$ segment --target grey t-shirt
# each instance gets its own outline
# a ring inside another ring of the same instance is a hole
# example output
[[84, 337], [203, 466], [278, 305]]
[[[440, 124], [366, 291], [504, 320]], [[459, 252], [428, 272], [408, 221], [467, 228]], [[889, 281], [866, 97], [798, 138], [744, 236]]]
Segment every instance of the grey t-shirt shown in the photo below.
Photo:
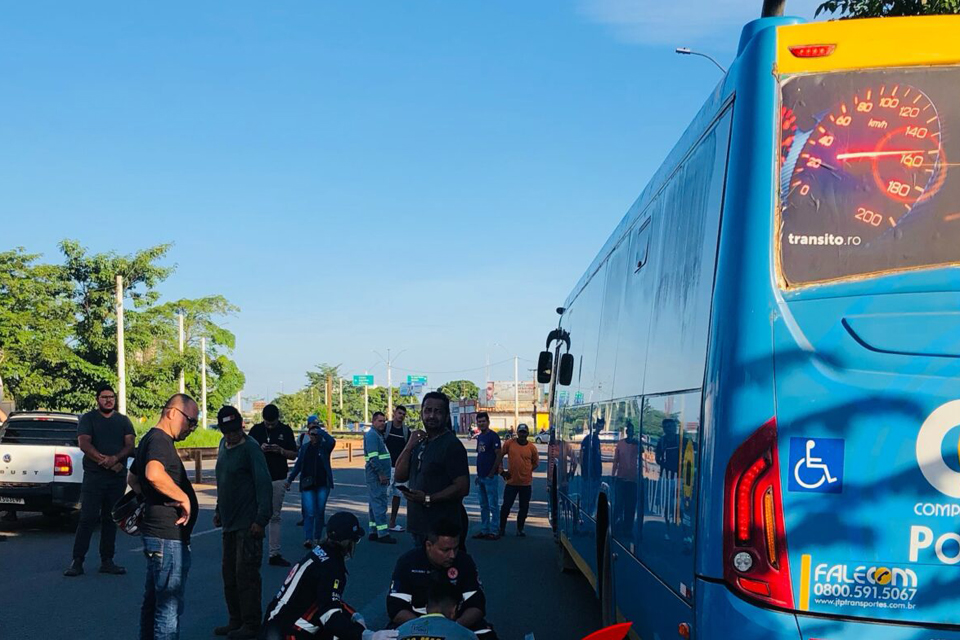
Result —
[[478, 636], [472, 631], [438, 614], [429, 614], [404, 623], [398, 629], [398, 640], [417, 640], [424, 638], [443, 640], [478, 640]]
[[[120, 452], [124, 445], [124, 439], [126, 435], [134, 436], [135, 432], [131, 422], [128, 417], [115, 411], [107, 418], [98, 410], [93, 410], [81, 415], [78, 426], [78, 435], [86, 435], [91, 437], [92, 445], [103, 455], [115, 455]], [[83, 462], [84, 472], [115, 476], [119, 475], [126, 476], [126, 468], [119, 473], [105, 469], [84, 455]], [[125, 467], [126, 460], [119, 460]]]

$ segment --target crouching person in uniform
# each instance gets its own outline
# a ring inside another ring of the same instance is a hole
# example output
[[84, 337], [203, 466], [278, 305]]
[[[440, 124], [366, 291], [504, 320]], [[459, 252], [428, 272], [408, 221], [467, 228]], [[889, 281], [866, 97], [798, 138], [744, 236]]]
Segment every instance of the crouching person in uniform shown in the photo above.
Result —
[[456, 610], [453, 619], [463, 627], [474, 632], [479, 640], [496, 640], [496, 635], [492, 627], [486, 620], [486, 600], [475, 563], [468, 553], [459, 550], [461, 530], [459, 524], [453, 521], [441, 520], [431, 526], [424, 545], [408, 552], [399, 558], [395, 567], [387, 602], [387, 610], [393, 627], [400, 627], [429, 613], [428, 606], [431, 587], [437, 582], [445, 583], [453, 587], [458, 593]]
[[351, 616], [342, 603], [342, 595], [346, 587], [347, 574], [345, 560], [353, 556], [358, 542], [365, 535], [355, 515], [345, 512], [337, 512], [328, 519], [326, 536], [322, 541], [293, 566], [277, 594], [267, 607], [260, 635], [260, 640], [335, 640], [394, 640], [398, 633], [392, 630], [374, 631], [366, 629], [358, 615]]

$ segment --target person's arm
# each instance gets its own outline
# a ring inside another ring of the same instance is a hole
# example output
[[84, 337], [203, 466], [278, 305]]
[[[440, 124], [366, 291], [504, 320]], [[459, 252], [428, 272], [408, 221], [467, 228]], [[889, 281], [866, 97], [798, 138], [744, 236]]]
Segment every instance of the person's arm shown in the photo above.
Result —
[[298, 453], [295, 439], [292, 430], [289, 426], [285, 426], [285, 431], [283, 439], [283, 445], [279, 452], [285, 459], [290, 460], [296, 459]]
[[[469, 494], [469, 468], [466, 450], [457, 440], [457, 446], [448, 452], [444, 465], [447, 475], [454, 478], [451, 484], [438, 492], [430, 494], [430, 504], [449, 501], [460, 501]], [[421, 491], [411, 491], [406, 494], [408, 499], [418, 502], [425, 503], [425, 493]]]
[[300, 450], [295, 463], [285, 483], [289, 485], [297, 478], [301, 470], [305, 453], [308, 446], [306, 444], [301, 446]]
[[531, 472], [535, 471], [539, 465], [539, 453], [537, 450], [535, 445], [532, 446], [531, 468]]
[[398, 458], [394, 471], [394, 475], [396, 483], [403, 483], [409, 481], [410, 463], [413, 449], [423, 440], [424, 436], [422, 431], [411, 431], [408, 441]]
[[344, 640], [363, 640], [365, 629], [363, 625], [351, 619], [351, 615], [344, 610], [342, 600], [342, 587], [345, 582], [342, 576], [335, 576], [331, 570], [323, 573], [317, 585], [315, 604], [317, 608], [316, 621], [323, 631], [317, 636], [326, 637], [335, 637]]
[[89, 420], [85, 414], [79, 421], [77, 430], [78, 436], [78, 445], [84, 455], [97, 464], [102, 465], [107, 456], [103, 455], [92, 443], [93, 430]]
[[506, 452], [506, 446], [510, 443], [509, 442], [498, 448], [495, 460], [489, 477], [495, 477], [496, 474], [501, 473], [502, 469], [501, 470], [502, 461]]
[[476, 626], [484, 617], [486, 613], [486, 603], [485, 594], [479, 579], [478, 572], [475, 563], [466, 555], [457, 585], [461, 592], [463, 601], [460, 607], [461, 611], [456, 621], [462, 626], [469, 628]]
[[166, 471], [163, 465], [159, 460], [154, 459], [147, 462], [144, 475], [147, 481], [159, 492], [173, 500], [182, 512], [180, 517], [176, 522], [177, 526], [189, 522], [191, 508], [190, 500], [186, 493], [179, 488]]
[[127, 473], [127, 483], [131, 490], [133, 490], [137, 495], [142, 495], [142, 489], [139, 477], [131, 471]]
[[263, 453], [255, 446], [249, 446], [249, 453], [253, 467], [255, 488], [257, 499], [257, 512], [254, 522], [251, 526], [251, 533], [255, 536], [262, 536], [264, 529], [272, 516], [272, 504], [273, 498], [272, 479]]
[[387, 610], [392, 626], [396, 627], [419, 616], [413, 611], [413, 591], [409, 582], [404, 557], [401, 557], [394, 569], [389, 592], [387, 598]]

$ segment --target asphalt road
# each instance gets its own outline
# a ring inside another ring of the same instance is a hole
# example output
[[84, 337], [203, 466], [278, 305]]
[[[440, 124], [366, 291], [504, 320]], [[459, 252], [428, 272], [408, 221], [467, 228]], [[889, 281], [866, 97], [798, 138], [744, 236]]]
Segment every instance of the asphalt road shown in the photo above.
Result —
[[[94, 534], [84, 576], [72, 579], [61, 576], [70, 560], [75, 522], [54, 524], [39, 516], [29, 515], [14, 523], [0, 523], [0, 612], [0, 638], [68, 638], [75, 639], [136, 638], [144, 577], [144, 560], [139, 539], [119, 533], [116, 561], [128, 569], [126, 577], [96, 574], [98, 533]], [[513, 518], [508, 526], [508, 536], [497, 542], [469, 540], [468, 550], [477, 562], [488, 599], [488, 615], [503, 640], [520, 640], [532, 632], [537, 640], [577, 640], [600, 627], [599, 608], [592, 590], [583, 577], [558, 572], [556, 550], [548, 525], [544, 460], [535, 481], [526, 538], [516, 538]], [[227, 621], [220, 575], [221, 539], [211, 520], [217, 492], [212, 484], [197, 485], [201, 509], [192, 544], [193, 564], [189, 574], [185, 610], [182, 619], [182, 638], [213, 638], [212, 628]], [[373, 629], [386, 623], [385, 600], [395, 559], [412, 546], [408, 534], [399, 534], [400, 543], [394, 546], [376, 545], [364, 540], [348, 566], [350, 573], [345, 600], [362, 612]], [[354, 512], [366, 526], [366, 492], [359, 461], [351, 468], [343, 468], [347, 461], [338, 461], [327, 514], [343, 509]], [[283, 552], [291, 561], [302, 556], [303, 529], [294, 525], [299, 518], [299, 493], [290, 491], [283, 517]], [[263, 564], [263, 603], [269, 602], [288, 570]], [[466, 501], [473, 532], [479, 527], [479, 510], [475, 491]]]

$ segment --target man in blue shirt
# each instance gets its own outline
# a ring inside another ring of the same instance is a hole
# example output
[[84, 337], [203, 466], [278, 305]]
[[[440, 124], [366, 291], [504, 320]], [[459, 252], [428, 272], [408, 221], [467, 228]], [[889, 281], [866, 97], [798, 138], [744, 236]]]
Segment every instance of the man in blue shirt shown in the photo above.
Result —
[[481, 531], [472, 537], [478, 539], [495, 540], [499, 539], [498, 530], [496, 522], [499, 512], [499, 478], [496, 467], [496, 463], [501, 447], [501, 441], [498, 435], [489, 428], [489, 415], [485, 412], [478, 412], [477, 417], [477, 425], [480, 431], [476, 439], [476, 470], [477, 474], [476, 481], [478, 488], [481, 513]]

